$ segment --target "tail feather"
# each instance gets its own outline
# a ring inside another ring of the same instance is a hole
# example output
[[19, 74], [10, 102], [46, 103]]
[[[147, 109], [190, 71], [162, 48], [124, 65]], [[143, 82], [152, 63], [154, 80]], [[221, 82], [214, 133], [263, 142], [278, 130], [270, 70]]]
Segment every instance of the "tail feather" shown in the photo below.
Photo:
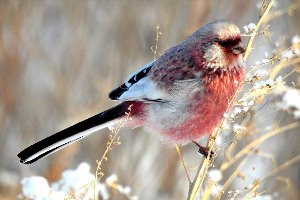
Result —
[[20, 162], [24, 164], [29, 164], [34, 162], [72, 143], [79, 140], [96, 131], [108, 127], [112, 123], [116, 123], [121, 117], [125, 116], [125, 113], [128, 112], [128, 107], [126, 103], [122, 103], [117, 106], [103, 112], [87, 119], [76, 124], [59, 132], [44, 139], [28, 147], [19, 153], [18, 156], [20, 158]]

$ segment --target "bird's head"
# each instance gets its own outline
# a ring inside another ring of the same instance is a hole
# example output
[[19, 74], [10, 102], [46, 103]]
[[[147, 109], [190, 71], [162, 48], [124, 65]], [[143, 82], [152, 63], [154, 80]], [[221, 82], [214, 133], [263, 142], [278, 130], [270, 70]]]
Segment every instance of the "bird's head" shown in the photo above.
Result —
[[192, 37], [194, 41], [198, 41], [199, 46], [203, 60], [208, 68], [216, 69], [221, 68], [225, 70], [229, 68], [236, 67], [243, 67], [244, 63], [242, 59], [242, 54], [246, 51], [243, 47], [240, 35], [240, 31], [238, 27], [234, 24], [230, 22], [222, 20], [223, 21], [215, 21], [207, 24], [193, 34]]

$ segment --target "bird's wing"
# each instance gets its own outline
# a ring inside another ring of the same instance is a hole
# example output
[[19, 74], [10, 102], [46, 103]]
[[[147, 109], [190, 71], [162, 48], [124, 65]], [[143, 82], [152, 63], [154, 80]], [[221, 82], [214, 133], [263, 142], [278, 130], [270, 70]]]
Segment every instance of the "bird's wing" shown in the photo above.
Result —
[[166, 93], [157, 87], [155, 83], [147, 76], [149, 72], [153, 66], [155, 62], [156, 61], [152, 61], [141, 68], [130, 76], [125, 83], [124, 83], [119, 87], [110, 92], [109, 97], [109, 98], [113, 100], [130, 101], [156, 102], [163, 102], [167, 101], [166, 98]]

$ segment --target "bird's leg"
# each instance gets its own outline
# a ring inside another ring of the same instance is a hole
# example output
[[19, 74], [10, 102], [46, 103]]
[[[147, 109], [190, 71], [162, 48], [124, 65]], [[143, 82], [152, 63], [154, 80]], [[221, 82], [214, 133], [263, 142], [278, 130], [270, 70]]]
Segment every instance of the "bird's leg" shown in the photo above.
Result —
[[[209, 149], [206, 147], [201, 146], [200, 144], [195, 141], [191, 141], [199, 148], [198, 152], [203, 155], [207, 158], [207, 157], [209, 153]], [[214, 153], [212, 150], [210, 153], [210, 159], [211, 159]]]

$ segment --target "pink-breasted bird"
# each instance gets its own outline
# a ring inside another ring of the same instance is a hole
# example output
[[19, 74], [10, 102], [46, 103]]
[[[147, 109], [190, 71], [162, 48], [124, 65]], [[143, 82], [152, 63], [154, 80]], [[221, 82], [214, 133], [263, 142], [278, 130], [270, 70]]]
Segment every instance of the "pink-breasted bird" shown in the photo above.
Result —
[[126, 113], [131, 105], [130, 116], [132, 120], [128, 121], [126, 125], [134, 127], [143, 126], [162, 137], [166, 141], [174, 143], [188, 143], [196, 140], [204, 134], [209, 134], [220, 122], [224, 113], [230, 105], [230, 101], [239, 85], [243, 81], [245, 74], [244, 63], [242, 57], [243, 50], [239, 28], [233, 23], [221, 20], [208, 23], [188, 37], [182, 42], [164, 52], [158, 59], [147, 64], [130, 76], [124, 84], [112, 91], [109, 95], [109, 99], [121, 101], [120, 104], [46, 138], [30, 146], [18, 154], [21, 163], [32, 163], [100, 129], [112, 126], [126, 117]]

